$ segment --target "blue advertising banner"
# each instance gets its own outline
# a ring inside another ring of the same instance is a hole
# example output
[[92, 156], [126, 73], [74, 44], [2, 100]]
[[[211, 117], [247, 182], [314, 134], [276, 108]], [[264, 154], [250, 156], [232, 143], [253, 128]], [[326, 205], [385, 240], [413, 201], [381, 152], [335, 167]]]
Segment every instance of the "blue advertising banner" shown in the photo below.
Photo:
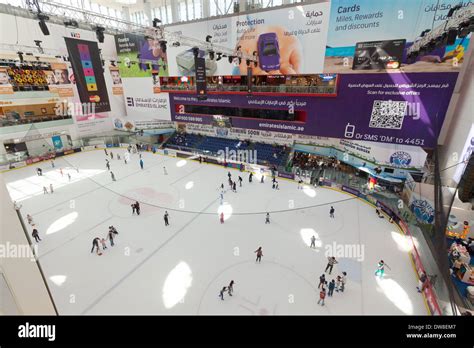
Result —
[[57, 148], [58, 150], [63, 148], [63, 144], [60, 136], [53, 136], [52, 139], [53, 144], [56, 150]]

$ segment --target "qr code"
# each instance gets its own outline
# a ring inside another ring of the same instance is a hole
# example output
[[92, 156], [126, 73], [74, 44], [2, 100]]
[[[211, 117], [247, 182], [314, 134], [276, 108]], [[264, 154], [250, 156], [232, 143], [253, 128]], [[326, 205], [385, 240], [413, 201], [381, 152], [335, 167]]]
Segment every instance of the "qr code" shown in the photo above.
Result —
[[372, 128], [395, 129], [401, 129], [402, 127], [407, 107], [407, 101], [375, 100], [373, 105], [369, 127]]

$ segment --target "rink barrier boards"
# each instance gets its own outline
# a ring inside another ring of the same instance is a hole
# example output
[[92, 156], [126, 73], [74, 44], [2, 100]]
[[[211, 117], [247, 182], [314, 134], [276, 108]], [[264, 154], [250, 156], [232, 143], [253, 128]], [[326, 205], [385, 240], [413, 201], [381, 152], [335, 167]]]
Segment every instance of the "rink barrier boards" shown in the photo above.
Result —
[[[414, 243], [413, 238], [405, 221], [392, 210], [382, 202], [370, 195], [367, 195], [354, 188], [336, 183], [326, 179], [321, 182], [322, 186], [355, 196], [365, 202], [381, 209], [388, 217], [392, 217], [401, 232], [410, 239], [412, 247], [409, 255], [418, 279], [422, 271], [426, 273], [417, 249]], [[42, 156], [38, 156], [24, 161], [15, 162], [8, 165], [0, 166], [0, 172], [4, 172], [35, 164], [40, 162], [75, 153], [85, 151], [102, 150], [107, 146], [103, 145], [96, 145], [94, 146], [85, 146], [81, 148], [72, 149]], [[431, 315], [441, 315], [442, 313], [435, 293], [430, 283], [423, 292], [423, 294], [427, 308]], [[193, 157], [192, 160], [199, 161], [199, 154], [189, 152], [164, 149], [158, 149], [156, 153], [172, 157], [181, 158], [188, 158]], [[259, 171], [268, 175], [271, 171], [269, 168], [261, 165], [245, 164], [246, 171]], [[204, 163], [223, 166], [223, 162], [215, 157], [207, 155], [201, 155]], [[287, 180], [295, 181], [295, 175], [290, 173], [282, 173], [278, 172], [277, 176]], [[240, 162], [234, 162], [228, 161], [225, 166], [230, 169], [240, 169]], [[129, 144], [120, 144], [119, 148], [127, 148]], [[150, 146], [147, 150], [150, 151]], [[430, 282], [428, 278], [427, 282]]]

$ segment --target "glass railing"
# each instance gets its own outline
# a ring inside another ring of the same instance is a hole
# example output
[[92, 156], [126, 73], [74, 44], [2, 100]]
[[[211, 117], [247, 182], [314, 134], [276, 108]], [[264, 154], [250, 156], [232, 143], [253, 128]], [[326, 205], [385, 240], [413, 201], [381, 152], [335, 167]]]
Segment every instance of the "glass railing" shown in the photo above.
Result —
[[[336, 94], [336, 86], [304, 86], [282, 85], [272, 86], [274, 85], [266, 85], [264, 86], [252, 85], [252, 93], [277, 93], [300, 94]], [[248, 92], [248, 87], [245, 85], [233, 85], [211, 84], [207, 84], [207, 92]], [[178, 91], [194, 91], [196, 86], [188, 85], [163, 85], [160, 87], [163, 92], [171, 91], [169, 92]]]

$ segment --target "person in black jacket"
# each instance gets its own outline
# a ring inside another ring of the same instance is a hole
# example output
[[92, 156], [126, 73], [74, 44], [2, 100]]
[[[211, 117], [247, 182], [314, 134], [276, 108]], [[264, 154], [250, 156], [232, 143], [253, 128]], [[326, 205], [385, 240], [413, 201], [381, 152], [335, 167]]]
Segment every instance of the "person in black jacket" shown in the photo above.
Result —
[[231, 280], [231, 281], [228, 287], [228, 292], [229, 296], [232, 296], [234, 281], [235, 280]]
[[95, 251], [98, 252], [99, 250], [99, 244], [100, 238], [97, 237], [93, 239], [93, 243], [91, 251], [92, 254], [94, 250], [94, 248], [98, 249]]
[[40, 239], [38, 230], [35, 227], [32, 232], [32, 236], [33, 236], [36, 242], [38, 242], [42, 240]]
[[324, 289], [325, 281], [326, 283], [325, 274], [322, 274], [319, 279], [320, 281], [319, 286], [318, 284], [318, 289], [322, 286]]
[[168, 226], [169, 224], [169, 215], [167, 211], [166, 210], [164, 216], [165, 226]]
[[140, 215], [140, 205], [138, 201], [136, 201], [135, 206], [137, 214]]
[[115, 234], [113, 229], [111, 228], [109, 228], [108, 239], [109, 237], [110, 242], [110, 246], [114, 246], [115, 245], [114, 242], [114, 234]]

